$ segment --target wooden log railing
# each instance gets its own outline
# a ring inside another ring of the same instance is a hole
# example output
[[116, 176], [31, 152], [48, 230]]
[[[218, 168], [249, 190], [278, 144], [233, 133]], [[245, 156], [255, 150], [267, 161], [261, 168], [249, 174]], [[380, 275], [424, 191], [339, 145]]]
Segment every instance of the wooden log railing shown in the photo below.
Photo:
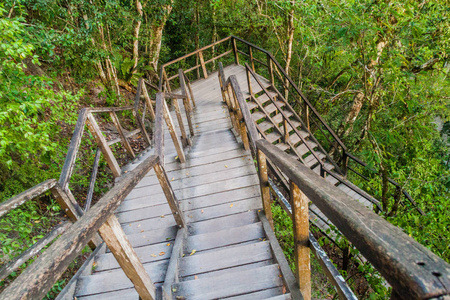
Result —
[[[62, 233], [60, 237], [7, 287], [0, 296], [3, 299], [42, 299], [71, 263], [81, 252], [85, 245], [99, 233], [125, 273], [134, 285], [141, 299], [155, 299], [155, 287], [124, 232], [114, 212], [129, 193], [146, 174], [153, 168], [166, 197], [176, 222], [180, 228], [185, 228], [185, 222], [166, 174], [158, 156], [154, 155], [145, 160], [136, 168], [129, 172], [88, 211]], [[10, 200], [7, 206], [1, 206], [1, 211], [5, 212], [51, 188], [58, 185], [57, 180], [52, 180], [19, 195]]]
[[[248, 60], [253, 71], [259, 68], [267, 75], [273, 87], [283, 89], [286, 102], [290, 99], [291, 103], [299, 108], [301, 118], [308, 130], [319, 130], [327, 142], [327, 146], [324, 153], [331, 154], [337, 158], [333, 160], [338, 166], [337, 170], [346, 177], [348, 172], [367, 181], [371, 179], [349, 166], [350, 161], [362, 166], [372, 175], [381, 176], [378, 170], [369, 170], [366, 164], [362, 165], [360, 160], [350, 153], [345, 145], [342, 141], [288, 75], [282, 67], [271, 53], [249, 42], [235, 36], [230, 36], [194, 51], [190, 53], [161, 65], [159, 88], [161, 91], [164, 87], [169, 92], [176, 86], [171, 83], [175, 79], [180, 77], [179, 73], [167, 75], [169, 67], [176, 63], [184, 61], [191, 57], [196, 56], [203, 57], [204, 52], [220, 45], [224, 45], [224, 52], [220, 53], [206, 61], [199, 59], [200, 63], [192, 67], [186, 69], [185, 74], [201, 68], [203, 73], [203, 78], [208, 78], [208, 64], [213, 62], [230, 54], [233, 54], [235, 64], [244, 64], [243, 56]], [[388, 183], [394, 188], [396, 192], [404, 196], [415, 208], [420, 214], [424, 215], [424, 213], [418, 206], [409, 193], [397, 182], [389, 178]], [[256, 54], [260, 54], [266, 61], [256, 58]]]
[[[267, 167], [269, 162], [278, 168], [290, 181], [290, 196], [291, 204], [282, 205], [293, 220], [294, 227], [295, 263], [297, 280], [304, 299], [311, 299], [311, 286], [309, 260], [310, 250], [315, 254], [342, 299], [355, 299], [354, 295], [323, 251], [309, 231], [309, 218], [308, 205], [311, 200], [337, 228], [381, 274], [393, 288], [391, 299], [425, 299], [436, 298], [450, 295], [450, 266], [444, 261], [402, 231], [356, 201], [301, 163], [260, 137], [238, 84], [233, 76], [225, 80], [222, 67], [219, 62], [219, 77], [223, 98], [228, 105], [231, 117], [239, 129], [244, 125], [244, 130], [236, 130], [238, 134], [247, 136], [242, 138], [244, 147], [251, 148], [257, 159], [264, 212], [270, 223], [272, 218], [269, 187], [270, 180], [267, 176]], [[248, 146], [244, 146], [246, 140], [248, 140]]]
[[[132, 281], [142, 299], [154, 299], [154, 288], [135, 255], [115, 217], [112, 213], [116, 208], [107, 209], [108, 214], [102, 211], [101, 222], [96, 219], [100, 216], [92, 216], [91, 209], [98, 211], [98, 206], [106, 205], [108, 197], [113, 197], [112, 204], [118, 206], [131, 189], [150, 168], [154, 168], [177, 224], [183, 228], [185, 223], [164, 170], [164, 140], [163, 121], [167, 124], [181, 162], [185, 162], [185, 156], [166, 102], [164, 93], [157, 91], [155, 102], [156, 106], [155, 111], [145, 86], [155, 89], [153, 85], [140, 78], [138, 85], [134, 106], [93, 108], [84, 108], [80, 112], [59, 181], [54, 179], [48, 180], [6, 201], [0, 205], [0, 218], [13, 209], [51, 190], [51, 192], [74, 226], [67, 222], [59, 225], [15, 259], [0, 269], [0, 280], [5, 278], [34, 256], [56, 239], [58, 235], [64, 234], [76, 227], [84, 236], [73, 253], [65, 252], [65, 257], [57, 257], [51, 254], [47, 254], [47, 261], [41, 256], [37, 259], [46, 266], [53, 260], [62, 259], [55, 274], [45, 275], [36, 281], [25, 284], [23, 278], [35, 276], [27, 270], [13, 282], [20, 282], [24, 286], [34, 285], [30, 291], [21, 290], [24, 299], [38, 295], [44, 295], [71, 261], [82, 249], [86, 242], [94, 250], [101, 242], [100, 235], [117, 258], [123, 260], [123, 263], [119, 262], [127, 275]], [[97, 147], [84, 210], [79, 205], [69, 188], [70, 179], [74, 170], [77, 155], [86, 124], [97, 143]], [[135, 159], [136, 154], [127, 139], [141, 133], [148, 145], [154, 143], [155, 149], [155, 156], [141, 164], [136, 170], [124, 175], [110, 147], [115, 144], [120, 142], [130, 156]], [[113, 176], [121, 179], [116, 181], [116, 186], [101, 199], [91, 208], [93, 193], [101, 154], [103, 154], [112, 172]], [[181, 95], [171, 95], [172, 100], [183, 99], [191, 135], [193, 135], [193, 126], [190, 114], [195, 103], [190, 82], [186, 80], [183, 84], [184, 89]], [[119, 134], [119, 138], [107, 141], [99, 125], [96, 117], [97, 113], [108, 113]], [[139, 128], [127, 133], [123, 129], [116, 113], [131, 111]], [[145, 127], [145, 119], [147, 111], [154, 122], [153, 142]], [[83, 228], [77, 225], [87, 218], [96, 222], [94, 227], [84, 228], [90, 233], [82, 232]], [[47, 272], [43, 267], [32, 269], [37, 272]], [[7, 288], [0, 298], [4, 295], [9, 295], [13, 290]], [[119, 185], [123, 190], [116, 190]], [[50, 247], [59, 242], [60, 238]], [[99, 231], [100, 236], [95, 232]]]

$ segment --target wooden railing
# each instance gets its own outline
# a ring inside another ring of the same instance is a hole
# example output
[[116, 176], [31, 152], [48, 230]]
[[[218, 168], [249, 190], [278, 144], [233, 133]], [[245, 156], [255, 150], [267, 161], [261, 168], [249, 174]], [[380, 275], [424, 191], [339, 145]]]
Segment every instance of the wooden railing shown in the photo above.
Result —
[[[42, 299], [71, 263], [81, 252], [86, 244], [99, 233], [127, 276], [133, 283], [141, 299], [155, 299], [155, 288], [150, 278], [136, 254], [114, 213], [120, 204], [139, 181], [153, 168], [158, 178], [178, 226], [185, 228], [185, 223], [169, 181], [157, 155], [153, 155], [145, 160], [136, 168], [129, 172], [88, 211], [62, 233], [60, 237], [8, 286], [0, 296], [3, 299]], [[55, 180], [51, 180], [20, 195], [10, 200], [8, 209], [2, 209], [2, 213], [37, 196], [48, 190], [59, 186]]]
[[[8, 200], [0, 205], [0, 217], [17, 207], [45, 193], [50, 190], [53, 195], [70, 220], [59, 225], [14, 260], [0, 269], [0, 281], [5, 278], [37, 254], [62, 234], [56, 242], [15, 280], [0, 296], [8, 300], [13, 293], [16, 298], [42, 298], [73, 260], [81, 251], [86, 242], [93, 250], [102, 242], [97, 231], [111, 250], [125, 272], [134, 284], [142, 299], [154, 299], [154, 287], [135, 254], [113, 213], [120, 203], [145, 174], [153, 167], [156, 173], [177, 223], [180, 227], [184, 227], [184, 221], [168, 179], [164, 171], [164, 120], [167, 125], [181, 162], [185, 162], [183, 147], [170, 114], [165, 97], [171, 98], [176, 111], [184, 144], [190, 143], [183, 126], [178, 99], [182, 99], [188, 121], [191, 137], [194, 133], [191, 115], [192, 107], [195, 103], [191, 87], [182, 81], [181, 94], [160, 93], [157, 88], [141, 78], [138, 83], [134, 106], [121, 107], [85, 108], [80, 111], [59, 181], [54, 179], [48, 180]], [[95, 139], [97, 147], [84, 208], [83, 210], [68, 187], [75, 167], [76, 159], [86, 125]], [[124, 175], [110, 147], [120, 142], [130, 156], [135, 159], [136, 154], [127, 139], [140, 133], [148, 145], [154, 144], [156, 154], [143, 162], [133, 171]], [[119, 178], [115, 187], [106, 194], [91, 208], [93, 194], [101, 153], [103, 155], [115, 178]], [[101, 113], [108, 113], [118, 133], [118, 138], [107, 141], [97, 122], [95, 115]], [[123, 129], [116, 112], [132, 112], [138, 128], [127, 133]], [[147, 111], [154, 123], [152, 140], [145, 127], [145, 120]], [[156, 90], [155, 111], [145, 85]]]
[[[312, 132], [319, 131], [323, 139], [319, 144], [326, 149], [325, 153], [334, 156], [332, 162], [337, 166], [336, 171], [344, 176], [348, 176], [348, 172], [366, 181], [371, 180], [349, 165], [353, 163], [363, 166], [364, 170], [373, 175], [381, 177], [380, 173], [367, 167], [367, 165], [350, 153], [342, 141], [297, 86], [270, 52], [240, 38], [234, 36], [230, 36], [161, 65], [159, 88], [168, 92], [180, 86], [179, 80], [175, 82], [180, 76], [174, 67], [180, 64], [185, 68], [184, 75], [198, 70], [196, 78], [207, 78], [209, 73], [217, 70], [216, 61], [220, 59], [229, 63], [242, 64], [247, 59], [252, 70], [269, 78], [274, 88], [282, 90], [286, 101], [291, 103], [297, 110], [306, 128]], [[405, 189], [397, 182], [389, 178], [388, 182], [395, 190], [395, 195], [403, 195], [415, 208], [420, 214], [424, 213]], [[214, 50], [209, 59], [204, 59], [205, 53]], [[194, 57], [196, 63], [188, 64]], [[198, 72], [202, 69], [202, 75]]]
[[337, 228], [381, 274], [393, 288], [391, 299], [427, 299], [450, 295], [450, 265], [444, 261], [396, 227], [366, 208], [302, 164], [259, 136], [256, 126], [249, 112], [246, 102], [235, 77], [231, 75], [226, 81], [221, 69], [219, 75], [223, 98], [228, 105], [236, 132], [240, 134], [245, 148], [256, 154], [264, 212], [268, 220], [272, 223], [272, 216], [268, 172], [268, 160], [290, 180], [290, 203], [283, 206], [293, 222], [296, 276], [304, 299], [311, 299], [310, 260], [310, 249], [315, 253], [330, 280], [335, 286], [342, 299], [356, 299], [346, 284], [342, 284], [342, 278], [326, 256], [309, 231], [309, 202], [314, 203]]

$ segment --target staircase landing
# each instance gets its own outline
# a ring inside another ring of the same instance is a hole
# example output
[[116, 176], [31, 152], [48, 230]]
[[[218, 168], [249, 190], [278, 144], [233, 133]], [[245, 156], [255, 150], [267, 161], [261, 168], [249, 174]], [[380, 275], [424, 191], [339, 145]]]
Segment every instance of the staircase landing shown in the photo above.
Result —
[[[197, 106], [193, 114], [195, 130], [191, 148], [187, 155], [185, 164], [180, 164], [176, 159], [177, 154], [167, 131], [165, 138], [165, 168], [188, 225], [188, 234], [184, 244], [183, 255], [179, 261], [179, 282], [174, 284], [172, 288], [174, 299], [291, 299], [289, 291], [285, 285], [258, 212], [262, 207], [258, 177], [252, 157], [243, 148], [232, 132], [228, 109], [222, 100], [217, 74], [212, 72], [209, 77], [192, 83]], [[155, 285], [159, 287], [163, 284], [177, 231], [176, 224], [155, 174], [151, 170], [128, 196], [117, 210], [116, 215]], [[79, 277], [75, 293], [76, 299], [138, 299], [138, 295], [110, 252], [96, 255], [92, 274]], [[226, 77], [235, 74], [240, 82], [245, 82], [245, 70], [236, 65], [225, 68]], [[246, 86], [241, 84], [244, 93], [248, 92]]]

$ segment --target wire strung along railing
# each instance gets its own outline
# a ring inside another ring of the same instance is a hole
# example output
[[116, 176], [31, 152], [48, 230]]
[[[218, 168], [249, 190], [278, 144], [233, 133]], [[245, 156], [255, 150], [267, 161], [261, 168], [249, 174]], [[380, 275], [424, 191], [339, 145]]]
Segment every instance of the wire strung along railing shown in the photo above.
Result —
[[[368, 165], [349, 152], [346, 146], [288, 75], [271, 53], [249, 42], [234, 36], [230, 36], [161, 65], [159, 87], [161, 91], [171, 92], [180, 86], [180, 75], [177, 68], [181, 67], [185, 70], [184, 75], [186, 81], [189, 77], [197, 79], [206, 78], [214, 71], [219, 71], [217, 61], [219, 59], [227, 65], [235, 64], [239, 65], [248, 62], [254, 72], [257, 72], [270, 80], [273, 88], [279, 90], [278, 93], [283, 96], [286, 102], [293, 106], [307, 129], [315, 135], [320, 141], [319, 145], [323, 148], [328, 156], [332, 156], [332, 161], [336, 166], [336, 172], [351, 179], [361, 179], [368, 182], [373, 178], [382, 179], [379, 171], [368, 167]], [[402, 203], [401, 198], [402, 194], [414, 207], [420, 214], [424, 215], [424, 213], [404, 187], [389, 177], [387, 181], [394, 190], [391, 194], [398, 202]], [[352, 185], [348, 181], [346, 185]], [[378, 205], [376, 209], [382, 209]]]
[[[127, 276], [133, 283], [141, 299], [155, 299], [155, 288], [133, 249], [114, 214], [115, 210], [132, 189], [150, 170], [154, 169], [178, 226], [184, 229], [185, 223], [171, 186], [164, 169], [164, 121], [167, 125], [181, 161], [185, 161], [183, 149], [165, 99], [166, 95], [160, 92], [157, 87], [141, 78], [138, 83], [134, 105], [122, 107], [85, 108], [80, 111], [59, 180], [51, 179], [39, 184], [1, 204], [0, 209], [0, 217], [23, 204], [50, 191], [69, 219], [63, 222], [15, 259], [0, 269], [0, 280], [4, 279], [50, 244], [48, 248], [9, 285], [0, 295], [2, 299], [42, 299], [71, 263], [81, 252], [87, 243], [94, 250], [104, 241], [114, 255]], [[69, 187], [70, 181], [75, 168], [76, 160], [83, 137], [83, 133], [86, 125], [94, 138], [97, 147], [84, 208], [77, 202]], [[120, 143], [132, 159], [137, 156], [128, 139], [139, 134], [142, 136], [148, 147], [140, 155], [145, 159], [134, 169], [124, 175], [110, 146]], [[116, 181], [115, 186], [102, 197], [91, 207], [100, 158], [102, 153]], [[183, 100], [191, 135], [194, 135], [191, 117], [192, 107], [195, 103], [191, 89], [183, 82], [181, 94], [168, 94], [167, 98]], [[107, 140], [98, 123], [96, 114], [108, 113], [118, 133], [118, 138]], [[118, 112], [131, 112], [138, 129], [125, 131], [117, 115]], [[146, 128], [147, 113], [154, 123], [153, 136], [149, 134]], [[155, 109], [146, 87], [156, 90]], [[145, 155], [153, 144], [155, 151], [153, 156]], [[181, 109], [176, 110], [177, 116], [181, 114]]]
[[264, 213], [270, 224], [273, 224], [270, 197], [268, 170], [269, 161], [279, 169], [281, 173], [289, 179], [290, 201], [282, 205], [293, 221], [295, 273], [303, 299], [311, 299], [310, 249], [314, 253], [342, 299], [352, 299], [356, 298], [332, 263], [331, 263], [310, 232], [309, 227], [309, 202], [314, 203], [337, 228], [381, 274], [392, 287], [391, 299], [436, 299], [450, 296], [450, 265], [410, 237], [399, 228], [394, 226], [350, 197], [307, 167], [264, 139], [259, 134], [239, 85], [233, 74], [227, 80], [219, 63], [219, 80], [224, 101], [228, 105], [233, 126], [242, 139], [245, 149], [251, 150], [257, 161]]

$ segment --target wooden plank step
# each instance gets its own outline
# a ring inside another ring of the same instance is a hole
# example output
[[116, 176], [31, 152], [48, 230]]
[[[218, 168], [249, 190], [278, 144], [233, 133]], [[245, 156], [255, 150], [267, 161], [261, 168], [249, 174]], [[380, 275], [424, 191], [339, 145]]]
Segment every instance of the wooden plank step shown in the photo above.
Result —
[[229, 245], [234, 245], [250, 241], [261, 239], [265, 237], [264, 231], [261, 223], [260, 222], [233, 228], [219, 231], [211, 233], [201, 234], [188, 237], [186, 242], [185, 249], [189, 254], [194, 249], [198, 252], [226, 246]]
[[285, 150], [290, 149], [290, 146], [287, 144], [281, 142], [275, 145], [276, 146], [283, 151], [287, 151]]
[[[265, 103], [269, 101], [271, 101], [270, 97], [265, 93], [255, 99], [259, 102], [257, 103], [259, 103], [263, 105]], [[272, 96], [272, 98], [276, 99], [277, 93], [269, 91], [268, 93]]]
[[135, 289], [134, 288], [110, 292], [103, 293], [99, 294], [84, 296], [78, 296], [73, 299], [82, 300], [138, 300], [139, 296]]
[[[311, 154], [303, 161], [305, 161], [305, 165], [309, 167], [310, 168], [314, 167], [315, 165], [319, 163], [319, 162], [315, 157], [315, 156]], [[325, 154], [319, 151], [314, 151], [314, 152], [321, 162], [322, 161], [326, 156]]]
[[261, 130], [262, 131], [264, 132], [270, 129], [274, 128], [275, 125], [270, 122], [266, 121], [261, 122], [263, 123], [257, 124], [257, 125]]
[[296, 148], [297, 150], [302, 156], [311, 151], [308, 149], [315, 149], [317, 146], [317, 144], [312, 141], [308, 140], [306, 142], [309, 147], [309, 148], [307, 146], [303, 143]]
[[[160, 261], [169, 259], [173, 248], [173, 243], [169, 241], [153, 245], [140, 247], [135, 249], [137, 255], [139, 259], [143, 264], [148, 263]], [[120, 266], [115, 258], [112, 253], [107, 253], [99, 255], [95, 258], [96, 267], [95, 271], [98, 272], [110, 270], [115, 269], [119, 269]]]
[[283, 300], [292, 299], [290, 293], [289, 294], [285, 294], [272, 297], [266, 298], [263, 299], [267, 300]]
[[265, 299], [268, 297], [274, 297], [283, 293], [283, 288], [281, 287], [275, 287], [277, 288], [266, 289], [264, 290], [242, 295], [226, 298], [226, 300], [250, 300], [261, 299]]
[[271, 114], [277, 110], [277, 107], [272, 103], [270, 103], [270, 104], [264, 107], [265, 111], [270, 115]]
[[253, 112], [252, 115], [253, 120], [256, 122], [264, 118], [266, 118], [266, 115], [263, 113], [259, 111], [255, 111], [257, 112]]
[[[78, 297], [115, 291], [135, 287], [125, 274], [122, 269], [118, 269], [112, 271], [96, 273], [88, 276], [81, 276], [77, 284], [77, 288], [74, 294]], [[144, 264], [144, 268], [150, 276], [153, 283], [163, 283], [168, 263], [168, 259], [166, 261]]]
[[282, 136], [278, 133], [276, 132], [272, 132], [266, 135], [266, 140], [270, 142], [271, 143], [272, 143], [280, 139], [281, 137]]
[[[156, 244], [164, 242], [172, 242], [175, 238], [178, 229], [177, 226], [172, 226], [157, 230], [150, 230], [133, 234], [127, 236], [131, 244], [135, 249], [139, 247]], [[107, 248], [106, 252], [110, 252], [108, 248]]]
[[247, 105], [250, 111], [259, 106], [258, 105], [258, 104], [253, 101], [249, 101], [248, 100]]
[[200, 209], [192, 210], [185, 213], [185, 218], [187, 222], [196, 222], [235, 214], [246, 211], [257, 209], [262, 209], [262, 202], [260, 198], [254, 197], [255, 198], [246, 199], [234, 202], [230, 204], [226, 203], [219, 205], [212, 206]]
[[[282, 123], [283, 119], [283, 115], [280, 113], [279, 113], [272, 118], [274, 122], [276, 122], [278, 124]], [[292, 112], [288, 111], [284, 111], [285, 114], [288, 118], [292, 116], [293, 114]]]
[[255, 223], [260, 221], [255, 210], [249, 212], [245, 212], [225, 217], [208, 220], [189, 224], [189, 233], [192, 235], [202, 234], [207, 233], [214, 232]]
[[189, 276], [201, 273], [205, 273], [217, 270], [219, 270], [264, 261], [272, 259], [272, 255], [270, 245], [268, 241], [261, 241], [261, 242], [240, 246], [212, 251], [197, 253], [191, 256], [187, 255], [180, 260], [180, 273], [184, 276]]
[[236, 273], [225, 274], [214, 277], [196, 280], [192, 280], [178, 283], [173, 285], [174, 297], [184, 297], [190, 300], [203, 299], [213, 299], [229, 297], [258, 291], [260, 290], [278, 287], [282, 285], [282, 280], [279, 275], [278, 265], [269, 265], [257, 269], [253, 269]]

